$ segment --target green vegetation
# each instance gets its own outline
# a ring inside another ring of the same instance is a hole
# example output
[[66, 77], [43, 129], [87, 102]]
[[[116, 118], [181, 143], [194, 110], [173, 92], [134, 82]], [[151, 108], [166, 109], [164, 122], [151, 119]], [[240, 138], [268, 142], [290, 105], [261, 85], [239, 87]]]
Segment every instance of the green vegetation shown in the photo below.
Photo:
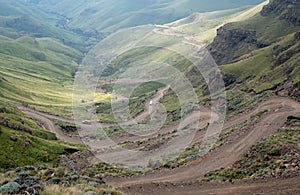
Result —
[[136, 88], [131, 95], [129, 103], [129, 107], [130, 113], [133, 118], [139, 114], [144, 111], [144, 109], [146, 102], [152, 98], [154, 98], [153, 97], [159, 89], [165, 86], [164, 84], [156, 82], [146, 82], [148, 83], [144, 83]]
[[285, 36], [294, 32], [295, 32], [300, 29], [299, 26], [297, 26], [285, 20], [281, 20], [276, 17], [276, 15], [262, 16], [259, 14], [255, 15], [257, 16], [248, 19], [242, 22], [233, 23], [232, 29], [233, 28], [244, 28], [257, 31], [256, 32], [256, 36], [258, 39], [258, 41], [268, 45], [278, 41], [278, 38]]
[[85, 174], [91, 177], [101, 177], [110, 176], [127, 177], [134, 176], [140, 174], [140, 172], [139, 171], [135, 171], [130, 169], [122, 168], [118, 166], [111, 165], [104, 163], [98, 163], [100, 164], [96, 164], [87, 169], [84, 173]]
[[173, 160], [165, 164], [164, 167], [169, 168], [167, 169], [172, 169], [177, 168], [187, 163], [188, 162], [195, 160], [198, 158], [199, 158], [199, 151], [200, 147], [196, 145], [192, 145], [194, 146], [189, 147], [177, 157]]
[[288, 118], [288, 121], [300, 121], [300, 116], [288, 116], [287, 120]]
[[244, 155], [243, 155], [242, 159], [234, 163], [234, 165], [230, 168], [223, 168], [219, 170], [210, 172], [205, 175], [204, 181], [220, 180], [221, 181], [231, 181], [235, 179], [249, 178], [267, 176], [275, 176], [283, 174], [294, 168], [299, 160], [297, 156], [293, 153], [300, 153], [300, 140], [299, 138], [300, 132], [299, 128], [298, 130], [280, 130], [274, 135], [268, 138], [261, 141], [257, 144], [251, 147], [251, 149]]
[[77, 125], [76, 124], [63, 121], [58, 120], [54, 120], [55, 124], [58, 125], [63, 133], [71, 136], [73, 135], [77, 135], [78, 129], [81, 127]]
[[64, 153], [68, 149], [78, 150], [82, 150], [85, 148], [82, 146], [78, 146], [57, 141], [54, 134], [44, 130], [40, 127], [33, 121], [29, 118], [23, 114], [14, 107], [6, 102], [0, 102], [0, 143], [1, 141], [0, 149], [1, 153], [0, 160], [0, 170], [14, 168], [20, 166], [24, 166], [29, 164], [34, 165], [47, 165], [51, 166], [56, 165], [59, 155]]
[[56, 40], [49, 38], [34, 38], [26, 36], [16, 40], [9, 39], [1, 42], [0, 47], [0, 70], [1, 74], [0, 81], [0, 86], [1, 90], [0, 95], [0, 99], [5, 100], [11, 100], [30, 104], [47, 111], [54, 112], [59, 115], [70, 114], [70, 108], [66, 108], [71, 106], [72, 86], [72, 72], [77, 68], [77, 63], [83, 55], [80, 52], [64, 45]]
[[91, 177], [84, 175], [78, 173], [70, 172], [62, 168], [53, 168], [42, 166], [37, 167], [31, 166], [25, 166], [23, 167], [19, 167], [12, 171], [9, 171], [4, 173], [0, 173], [0, 193], [7, 194], [22, 194], [29, 191], [34, 189], [35, 193], [46, 195], [58, 195], [71, 194], [75, 195], [90, 194], [94, 194], [105, 195], [103, 194], [121, 195], [122, 193], [115, 190], [108, 186], [103, 182], [102, 177]]
[[[295, 41], [294, 33], [281, 39], [281, 41], [274, 44], [268, 47], [251, 52], [251, 54], [244, 57], [245, 59], [239, 61], [235, 63], [222, 66], [224, 73], [233, 75], [236, 79], [237, 82], [249, 81], [242, 88], [246, 91], [252, 89], [257, 93], [259, 93], [273, 88], [278, 85], [282, 83], [289, 77], [292, 83], [294, 84], [300, 81], [299, 75], [295, 73], [298, 71], [299, 54], [298, 50], [299, 46], [299, 43]], [[276, 56], [274, 60], [274, 55]]]
[[[46, 0], [42, 0], [38, 2], [42, 8], [49, 9], [53, 12], [59, 13], [59, 15], [64, 15], [71, 19], [69, 26], [74, 29], [80, 29], [83, 31], [92, 33], [96, 31], [105, 33], [109, 32], [113, 32], [121, 28], [137, 26], [145, 24], [163, 24], [171, 22], [187, 16], [195, 12], [206, 12], [218, 10], [230, 9], [240, 7], [247, 5], [256, 5], [264, 0], [259, 0], [243, 2], [233, 2], [229, 0], [225, 0], [221, 3], [217, 0], [202, 0], [201, 2], [190, 0], [185, 1], [171, 0], [158, 1], [160, 0], [138, 2], [127, 0], [119, 1], [115, 0], [104, 2], [91, 1], [87, 2], [83, 0], [79, 0], [74, 3], [72, 0], [56, 1], [50, 3]], [[174, 10], [176, 10], [176, 14], [174, 14]]]

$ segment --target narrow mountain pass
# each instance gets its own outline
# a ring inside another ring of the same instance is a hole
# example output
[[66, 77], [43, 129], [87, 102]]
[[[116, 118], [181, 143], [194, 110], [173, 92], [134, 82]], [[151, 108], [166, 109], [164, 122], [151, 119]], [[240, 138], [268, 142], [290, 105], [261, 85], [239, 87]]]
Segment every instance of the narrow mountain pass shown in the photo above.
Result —
[[199, 159], [187, 166], [183, 166], [172, 170], [160, 170], [135, 177], [129, 178], [107, 178], [107, 182], [116, 187], [124, 189], [129, 186], [141, 185], [141, 187], [150, 183], [155, 183], [170, 182], [174, 183], [185, 182], [192, 182], [203, 177], [205, 173], [224, 167], [226, 167], [232, 164], [239, 159], [244, 153], [248, 151], [250, 147], [262, 139], [274, 134], [279, 128], [283, 126], [286, 120], [289, 115], [300, 115], [300, 103], [287, 98], [279, 98], [275, 97], [260, 104], [246, 116], [242, 116], [241, 118], [234, 119], [225, 123], [225, 127], [229, 127], [237, 124], [260, 111], [268, 109], [271, 111], [262, 117], [258, 123], [253, 126], [248, 127], [250, 130], [243, 134], [233, 134], [234, 138], [234, 142], [226, 144], [214, 150], [202, 159]]

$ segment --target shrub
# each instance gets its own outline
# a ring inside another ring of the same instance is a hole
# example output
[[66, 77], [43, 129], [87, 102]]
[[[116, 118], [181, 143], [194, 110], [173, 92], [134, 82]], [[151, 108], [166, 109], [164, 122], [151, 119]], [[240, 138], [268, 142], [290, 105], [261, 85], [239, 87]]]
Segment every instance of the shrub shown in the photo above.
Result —
[[20, 191], [21, 187], [18, 183], [14, 182], [8, 182], [8, 183], [0, 187], [0, 193], [7, 194], [16, 194]]

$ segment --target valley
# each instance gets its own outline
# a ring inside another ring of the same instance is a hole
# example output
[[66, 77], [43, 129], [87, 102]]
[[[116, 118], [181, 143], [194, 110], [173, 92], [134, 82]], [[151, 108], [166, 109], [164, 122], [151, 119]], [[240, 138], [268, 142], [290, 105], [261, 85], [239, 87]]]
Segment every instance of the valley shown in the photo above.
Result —
[[253, 1], [204, 1], [198, 2], [191, 0], [182, 1], [172, 0], [142, 2], [128, 1], [71, 1], [18, 0], [12, 3], [0, 0], [0, 141], [0, 194], [107, 194], [280, 194], [296, 194], [300, 192], [299, 180], [300, 130], [300, 73], [299, 58], [300, 33], [299, 18], [300, 2], [287, 0]]

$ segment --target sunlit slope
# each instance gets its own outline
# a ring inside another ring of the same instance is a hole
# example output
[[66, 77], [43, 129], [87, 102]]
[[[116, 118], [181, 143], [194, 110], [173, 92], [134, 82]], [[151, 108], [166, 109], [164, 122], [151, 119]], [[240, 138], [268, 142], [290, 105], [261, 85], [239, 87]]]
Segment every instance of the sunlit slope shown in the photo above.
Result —
[[58, 13], [64, 15], [70, 19], [69, 27], [76, 29], [79, 28], [85, 31], [91, 31], [95, 30], [103, 32], [111, 32], [121, 28], [147, 24], [162, 24], [177, 20], [187, 16], [195, 12], [205, 12], [236, 8], [247, 5], [254, 5], [259, 4], [262, 0], [243, 1], [233, 0], [225, 0], [221, 1], [217, 0], [170, 0], [162, 0], [164, 1], [156, 0], [147, 1], [129, 0], [112, 0], [90, 1], [79, 0], [79, 1], [66, 0], [62, 1], [53, 1], [49, 2], [44, 0], [36, 1], [44, 8]]
[[195, 13], [185, 18], [178, 20], [166, 25], [174, 28], [179, 31], [191, 34], [195, 36], [196, 40], [206, 43], [210, 43], [216, 35], [216, 30], [223, 25], [227, 23], [241, 21], [246, 20], [254, 16], [260, 12], [263, 6], [269, 2], [265, 1], [260, 4], [253, 7], [249, 6], [233, 9], [217, 11], [205, 13]]
[[243, 90], [248, 91], [252, 90], [256, 93], [260, 93], [264, 91], [271, 90], [276, 90], [277, 87], [286, 83], [287, 89], [300, 82], [300, 75], [299, 77], [300, 68], [299, 64], [300, 60], [300, 44], [296, 37], [294, 33], [287, 36], [282, 37], [280, 41], [273, 44], [268, 47], [261, 49], [253, 51], [249, 56], [245, 56], [245, 59], [238, 61], [238, 62], [222, 66], [222, 69], [225, 74], [229, 74], [235, 78], [238, 83], [243, 83], [247, 81], [243, 86]]
[[216, 61], [220, 64], [229, 84], [243, 84], [238, 88], [245, 92], [250, 92], [255, 94], [267, 91], [272, 91], [278, 94], [299, 97], [299, 91], [300, 79], [299, 74], [300, 40], [300, 34], [299, 15], [296, 13], [299, 12], [299, 4], [291, 1], [282, 1], [274, 0], [267, 6], [263, 8], [261, 12], [246, 20], [227, 24], [218, 30], [218, 34], [213, 43], [208, 47]]
[[73, 82], [72, 77], [82, 55], [80, 52], [64, 45], [58, 41], [50, 38], [41, 38], [23, 37], [16, 40], [6, 38], [2, 38], [0, 46], [0, 73], [1, 71], [0, 82], [1, 94], [0, 98], [3, 99], [33, 104], [39, 106], [51, 106], [52, 110], [57, 106], [63, 110], [65, 106], [70, 107], [71, 102], [72, 86]]
[[0, 149], [1, 153], [0, 158], [0, 170], [5, 170], [27, 165], [35, 165], [40, 166], [42, 165], [53, 166], [57, 164], [59, 157], [59, 155], [65, 153], [68, 149], [77, 150], [83, 149], [83, 147], [73, 145], [57, 141], [55, 135], [43, 129], [39, 126], [31, 119], [19, 111], [15, 106], [8, 104], [8, 102], [0, 100], [0, 143], [1, 141]]

